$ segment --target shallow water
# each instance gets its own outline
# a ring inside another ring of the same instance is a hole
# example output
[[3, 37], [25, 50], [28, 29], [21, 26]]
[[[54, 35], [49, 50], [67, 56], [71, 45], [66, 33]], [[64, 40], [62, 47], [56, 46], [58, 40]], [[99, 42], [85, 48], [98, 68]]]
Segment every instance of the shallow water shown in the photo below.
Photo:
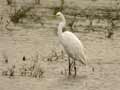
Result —
[[[5, 77], [0, 77], [1, 78], [0, 83], [0, 89], [3, 90], [54, 90], [74, 90], [72, 89], [79, 90], [81, 89], [84, 90], [112, 90], [115, 88], [119, 88], [119, 84], [120, 82], [119, 78], [120, 72], [119, 74], [120, 66], [119, 67], [120, 60], [119, 62], [120, 54], [120, 45], [119, 40], [120, 42], [119, 32], [115, 32], [115, 34], [112, 39], [109, 39], [105, 38], [104, 33], [90, 32], [92, 33], [75, 33], [80, 39], [83, 43], [86, 49], [86, 55], [87, 53], [88, 62], [95, 68], [94, 72], [91, 71], [89, 66], [85, 69], [84, 67], [80, 69], [79, 67], [78, 75], [76, 79], [70, 78], [69, 79], [66, 75], [62, 75], [60, 72], [67, 68], [64, 63], [52, 63], [50, 64], [46, 63], [44, 67], [45, 67], [45, 73], [43, 78], [39, 79], [35, 79], [27, 77], [22, 77], [16, 76], [12, 79]], [[28, 58], [36, 54], [37, 53], [41, 56], [47, 56], [51, 50], [56, 49], [54, 50], [61, 49], [61, 48], [54, 30], [38, 29], [33, 29], [31, 28], [26, 30], [22, 28], [23, 29], [10, 31], [3, 31], [3, 32], [0, 36], [0, 42], [1, 40], [0, 47], [1, 58], [4, 53], [8, 58], [10, 63], [13, 64], [20, 65], [17, 63], [21, 63], [22, 59], [22, 55], [23, 57], [24, 55]]]
[[[83, 43], [86, 49], [85, 51], [87, 56], [89, 65], [93, 66], [94, 67], [94, 71], [93, 73], [90, 66], [84, 67], [77, 67], [78, 71], [78, 75], [76, 78], [68, 77], [65, 73], [66, 68], [67, 70], [67, 62], [65, 61], [62, 62], [58, 61], [50, 63], [45, 61], [43, 65], [45, 72], [42, 78], [38, 79], [27, 77], [16, 76], [13, 78], [5, 77], [0, 75], [0, 90], [74, 90], [119, 90], [120, 86], [120, 55], [120, 32], [116, 31], [111, 40], [105, 37], [105, 33], [101, 32], [78, 33], [75, 33]], [[15, 26], [13, 25], [9, 26], [9, 30], [3, 29], [1, 27], [0, 34], [0, 70], [5, 67], [2, 65], [2, 61], [5, 55], [8, 59], [9, 64], [11, 65], [15, 64], [17, 69], [18, 68], [19, 68], [22, 62], [22, 56], [26, 56], [28, 59], [37, 54], [39, 55], [39, 60], [41, 60], [45, 57], [49, 55], [49, 53], [53, 50], [61, 50], [62, 48], [58, 40], [56, 33], [56, 24], [57, 20], [53, 20], [55, 16], [47, 17], [49, 18], [44, 18], [45, 25], [42, 26], [41, 24], [37, 23], [33, 23], [31, 22], [23, 24], [19, 24]], [[6, 9], [1, 8], [0, 11], [6, 13]], [[55, 2], [57, 1], [53, 0], [49, 0], [52, 2], [48, 4], [51, 6], [53, 5], [52, 1]], [[71, 5], [70, 3], [74, 1], [75, 0], [70, 0], [72, 1], [65, 1], [67, 2]], [[44, 5], [48, 5], [47, 1], [44, 1]], [[76, 5], [76, 1], [72, 6]], [[82, 2], [86, 5], [87, 3]], [[103, 4], [108, 4], [107, 2]], [[4, 5], [0, 6], [3, 7]], [[102, 0], [101, 3], [103, 2]]]

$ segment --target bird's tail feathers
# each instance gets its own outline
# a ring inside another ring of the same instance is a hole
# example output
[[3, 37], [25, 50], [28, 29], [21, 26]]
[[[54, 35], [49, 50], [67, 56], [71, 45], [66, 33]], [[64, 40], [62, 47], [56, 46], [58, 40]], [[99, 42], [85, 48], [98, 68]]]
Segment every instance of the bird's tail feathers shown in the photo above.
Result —
[[84, 60], [80, 60], [80, 62], [84, 65], [86, 65], [86, 61]]
[[85, 55], [80, 59], [80, 62], [84, 65], [88, 64], [87, 63], [87, 59]]

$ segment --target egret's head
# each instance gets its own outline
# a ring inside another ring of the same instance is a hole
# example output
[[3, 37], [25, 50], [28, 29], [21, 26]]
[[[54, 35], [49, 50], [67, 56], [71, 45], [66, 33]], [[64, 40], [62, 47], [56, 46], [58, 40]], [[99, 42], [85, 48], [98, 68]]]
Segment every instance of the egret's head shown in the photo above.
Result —
[[61, 12], [57, 12], [56, 15], [56, 16], [60, 18], [60, 20], [62, 20], [65, 25], [66, 23], [66, 21], [64, 16]]
[[57, 12], [56, 15], [57, 16], [61, 16], [64, 15], [60, 12]]
[[62, 19], [64, 18], [64, 16], [61, 12], [57, 12], [56, 15], [58, 17]]

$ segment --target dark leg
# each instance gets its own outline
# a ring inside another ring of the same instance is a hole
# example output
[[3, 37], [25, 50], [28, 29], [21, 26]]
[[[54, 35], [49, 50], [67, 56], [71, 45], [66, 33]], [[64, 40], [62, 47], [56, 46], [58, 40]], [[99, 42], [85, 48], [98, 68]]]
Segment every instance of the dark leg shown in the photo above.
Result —
[[77, 72], [76, 69], [76, 64], [74, 59], [74, 72], [75, 70], [74, 76], [76, 77]]
[[69, 70], [68, 74], [71, 75], [71, 68], [70, 57], [68, 59], [69, 64], [68, 62], [69, 66], [68, 68]]

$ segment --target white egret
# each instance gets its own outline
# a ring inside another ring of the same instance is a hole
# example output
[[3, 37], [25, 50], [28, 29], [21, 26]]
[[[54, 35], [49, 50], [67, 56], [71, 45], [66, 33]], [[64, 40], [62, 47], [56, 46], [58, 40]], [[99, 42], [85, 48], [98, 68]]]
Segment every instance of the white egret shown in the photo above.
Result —
[[68, 62], [69, 60], [69, 75], [71, 75], [71, 64], [72, 64], [70, 60], [72, 58], [74, 61], [73, 66], [74, 64], [74, 74], [76, 77], [76, 67], [75, 63], [77, 62], [75, 62], [76, 60], [81, 61], [79, 62], [85, 65], [86, 65], [86, 57], [85, 56], [83, 44], [81, 42], [77, 37], [76, 35], [75, 35], [71, 32], [67, 31], [63, 32], [62, 30], [66, 25], [66, 21], [64, 15], [60, 12], [59, 12], [55, 15], [59, 17], [60, 17], [61, 21], [59, 24], [58, 29], [58, 33], [57, 31], [58, 37], [60, 42], [64, 48], [64, 49], [67, 54], [69, 58]]

